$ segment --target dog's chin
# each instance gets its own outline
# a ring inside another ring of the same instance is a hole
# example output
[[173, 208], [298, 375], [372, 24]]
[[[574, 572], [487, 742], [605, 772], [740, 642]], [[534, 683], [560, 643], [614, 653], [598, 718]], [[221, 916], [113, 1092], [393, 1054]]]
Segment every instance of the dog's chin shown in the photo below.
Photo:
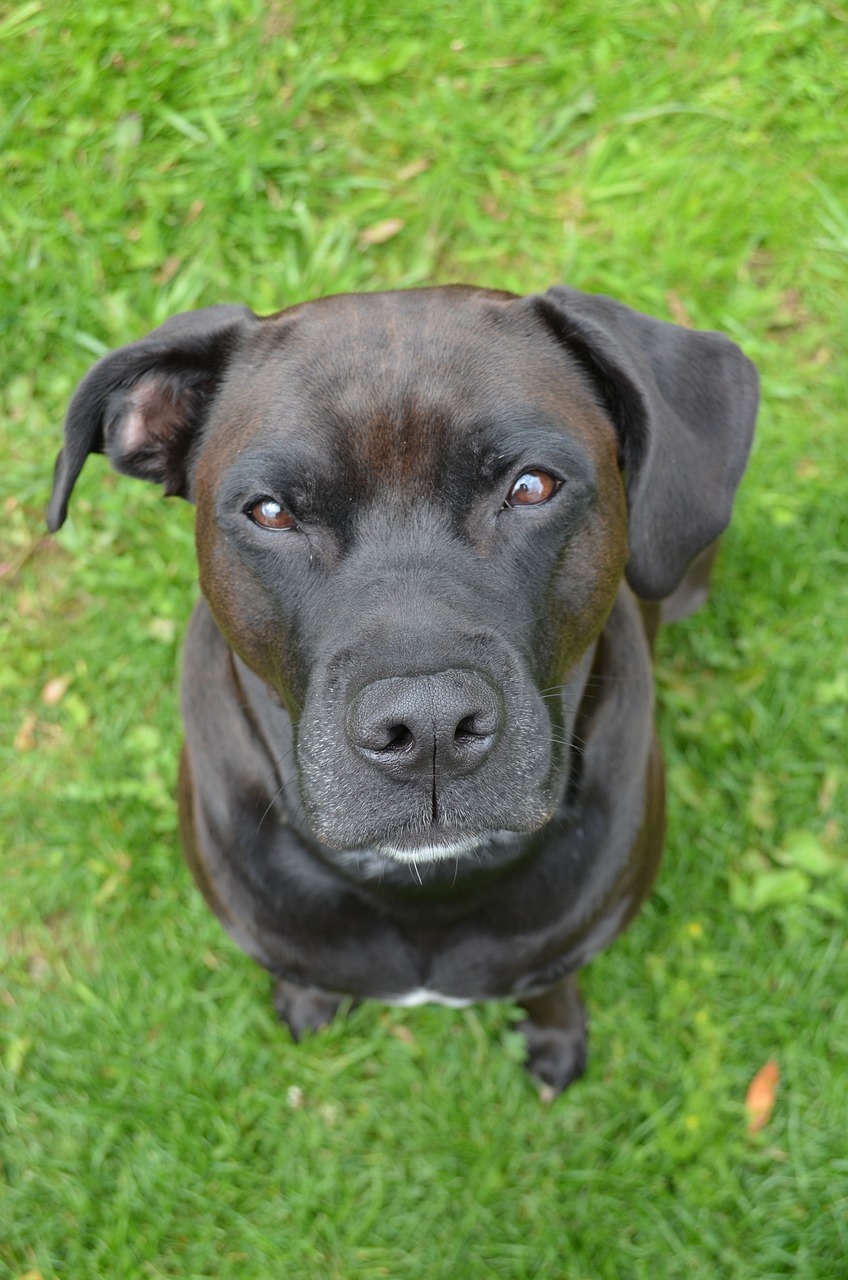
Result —
[[478, 854], [501, 833], [493, 831], [485, 831], [476, 834], [442, 833], [428, 833], [414, 836], [408, 835], [386, 840], [375, 845], [375, 851], [387, 858], [402, 863], [427, 863], [469, 857]]

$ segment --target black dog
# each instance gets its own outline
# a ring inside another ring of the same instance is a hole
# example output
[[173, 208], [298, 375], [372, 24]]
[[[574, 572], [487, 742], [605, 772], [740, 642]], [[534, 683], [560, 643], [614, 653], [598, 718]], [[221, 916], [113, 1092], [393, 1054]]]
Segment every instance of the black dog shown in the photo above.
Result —
[[551, 1097], [583, 1071], [587, 1033], [575, 972], [629, 923], [652, 884], [663, 841], [663, 769], [654, 727], [650, 648], [658, 617], [687, 613], [705, 596], [714, 541], [727, 524], [750, 444], [757, 406], [756, 370], [728, 339], [657, 322], [610, 300], [558, 286], [531, 298], [458, 286], [327, 298], [261, 320], [245, 307], [223, 306], [175, 317], [145, 338], [106, 357], [85, 377], [70, 406], [48, 519], [52, 531], [63, 523], [71, 490], [89, 451], [104, 451], [118, 470], [156, 482], [196, 503], [201, 599], [190, 625], [184, 665], [185, 740], [179, 791], [183, 844], [198, 885], [237, 943], [276, 977], [275, 1003], [294, 1036], [329, 1021], [343, 997], [455, 1004], [513, 996], [524, 1008], [530, 1070]]

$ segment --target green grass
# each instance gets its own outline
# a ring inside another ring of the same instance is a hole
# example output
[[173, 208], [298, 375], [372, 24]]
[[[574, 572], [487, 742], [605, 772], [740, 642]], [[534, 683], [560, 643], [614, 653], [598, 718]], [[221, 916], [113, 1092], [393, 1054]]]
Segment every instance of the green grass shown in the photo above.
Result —
[[[159, 1276], [552, 1280], [833, 1279], [848, 1274], [848, 991], [845, 726], [848, 707], [848, 419], [845, 412], [848, 249], [848, 12], [837, 3], [484, 0], [480, 5], [339, 0], [318, 4], [112, 0], [74, 7], [38, 0], [0, 8], [3, 182], [0, 186], [0, 336], [3, 374], [2, 895], [0, 899], [0, 1277], [65, 1280]], [[42, 520], [66, 400], [93, 357], [184, 308], [235, 299], [266, 311], [315, 294], [459, 279], [528, 292], [559, 281], [609, 293], [654, 314], [726, 330], [761, 366], [764, 396], [759, 436], [708, 610], [662, 636], [658, 677], [671, 789], [667, 854], [657, 891], [628, 934], [591, 965], [585, 982], [593, 1023], [589, 1075], [547, 1110], [520, 1069], [511, 1008], [397, 1011], [370, 1005], [298, 1048], [274, 1024], [264, 975], [229, 944], [195, 892], [178, 852], [174, 806], [179, 638], [196, 592], [190, 510], [89, 461], [66, 529], [48, 540]], [[750, 1077], [770, 1057], [782, 1072], [775, 1113], [761, 1134], [748, 1136], [743, 1102]], [[368, 230], [390, 218], [404, 223], [391, 239], [369, 244]], [[60, 700], [44, 702], [46, 684], [67, 677]]]

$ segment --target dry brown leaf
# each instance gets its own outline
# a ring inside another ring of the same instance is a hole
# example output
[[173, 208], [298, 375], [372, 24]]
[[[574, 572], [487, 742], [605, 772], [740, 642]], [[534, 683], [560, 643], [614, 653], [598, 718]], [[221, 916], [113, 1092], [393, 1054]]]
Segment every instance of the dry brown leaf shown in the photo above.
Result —
[[36, 744], [35, 735], [37, 720], [35, 713], [30, 711], [26, 713], [23, 722], [14, 739], [13, 744], [16, 751], [29, 751], [34, 749]]
[[360, 245], [365, 247], [382, 244], [399, 233], [405, 225], [404, 220], [399, 218], [389, 218], [373, 225], [363, 230], [359, 238]]
[[165, 261], [157, 272], [153, 275], [153, 282], [158, 286], [166, 284], [176, 275], [181, 265], [181, 259], [175, 255], [171, 255]]
[[63, 218], [77, 235], [85, 235], [85, 229], [76, 211], [71, 208], [67, 207], [63, 209]]
[[822, 829], [821, 835], [822, 843], [826, 846], [835, 846], [840, 839], [841, 827], [837, 820], [833, 818], [827, 821]]
[[748, 1133], [756, 1133], [766, 1125], [771, 1116], [775, 1102], [780, 1075], [777, 1063], [773, 1060], [768, 1060], [754, 1076], [748, 1087], [745, 1103], [748, 1116]]
[[669, 289], [666, 293], [666, 302], [671, 316], [674, 322], [680, 326], [690, 329], [693, 328], [693, 323], [680, 296], [673, 290]]
[[539, 65], [543, 60], [540, 56], [532, 55], [525, 55], [523, 56], [511, 56], [493, 58], [482, 64], [488, 69], [504, 69], [520, 65]]
[[397, 174], [397, 180], [401, 182], [406, 182], [418, 176], [429, 168], [431, 163], [428, 158], [422, 157], [412, 161], [399, 170]]
[[415, 1044], [415, 1036], [408, 1026], [404, 1024], [395, 1024], [390, 1028], [391, 1034], [403, 1042], [409, 1044]]
[[71, 677], [67, 675], [50, 678], [44, 686], [41, 692], [41, 699], [44, 704], [48, 706], [55, 706], [62, 700], [71, 682]]

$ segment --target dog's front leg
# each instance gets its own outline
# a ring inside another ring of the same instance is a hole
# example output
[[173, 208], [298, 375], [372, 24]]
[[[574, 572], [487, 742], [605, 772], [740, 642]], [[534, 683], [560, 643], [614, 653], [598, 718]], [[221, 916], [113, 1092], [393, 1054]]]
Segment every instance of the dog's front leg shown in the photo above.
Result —
[[584, 1073], [587, 1054], [587, 1026], [585, 1008], [579, 992], [576, 975], [571, 973], [542, 994], [520, 998], [519, 1003], [529, 1016], [517, 1026], [524, 1037], [528, 1052], [526, 1063], [527, 1071], [540, 1083], [540, 1097], [548, 1103]]

